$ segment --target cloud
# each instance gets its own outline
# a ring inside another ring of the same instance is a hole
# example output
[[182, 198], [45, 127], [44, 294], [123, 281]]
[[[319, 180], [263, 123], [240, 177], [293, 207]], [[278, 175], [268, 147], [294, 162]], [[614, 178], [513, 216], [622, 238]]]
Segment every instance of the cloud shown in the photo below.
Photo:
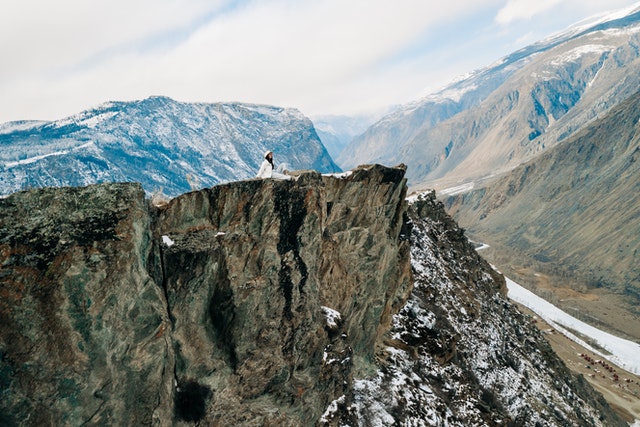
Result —
[[[362, 96], [389, 93], [388, 73], [399, 70], [398, 66], [386, 68], [389, 61], [427, 33], [431, 27], [473, 11], [480, 3], [468, 0], [447, 2], [435, 6], [421, 0], [349, 0], [301, 1], [285, 0], [220, 2], [211, 7], [209, 1], [145, 0], [131, 2], [120, 0], [91, 2], [68, 0], [40, 4], [34, 0], [26, 0], [0, 9], [0, 37], [15, 40], [14, 45], [0, 48], [0, 57], [9, 59], [0, 71], [0, 91], [11, 95], [13, 115], [21, 113], [29, 117], [57, 109], [58, 115], [71, 113], [103, 101], [118, 99], [125, 100], [160, 94], [187, 101], [238, 101], [268, 103], [318, 110], [332, 104], [363, 104]], [[10, 107], [0, 105], [0, 115]]]
[[501, 25], [506, 25], [515, 24], [519, 21], [529, 21], [535, 18], [542, 20], [553, 20], [558, 21], [564, 19], [568, 19], [570, 23], [574, 23], [582, 19], [587, 18], [595, 14], [600, 14], [626, 7], [633, 5], [636, 0], [507, 0], [503, 7], [501, 7], [495, 17], [495, 22]]
[[[182, 98], [188, 100], [236, 100], [298, 107], [309, 114], [327, 110], [348, 109], [347, 105], [360, 106], [368, 102], [390, 102], [396, 89], [396, 100], [409, 98], [406, 85], [427, 77], [413, 70], [412, 75], [400, 72], [410, 69], [410, 64], [397, 64], [396, 59], [418, 42], [429, 37], [436, 38], [433, 43], [446, 43], [445, 34], [433, 34], [432, 29], [465, 14], [472, 14], [483, 2], [462, 1], [443, 3], [437, 6], [421, 0], [406, 0], [391, 2], [384, 0], [360, 0], [296, 1], [277, 0], [252, 3], [211, 20], [183, 44], [162, 59], [163, 83], [158, 85], [178, 87]], [[181, 85], [179, 78], [186, 75], [189, 82], [200, 82], [200, 85]], [[424, 82], [413, 87], [414, 96]]]
[[[0, 4], [0, 38], [5, 41], [0, 45], [0, 55], [3, 65], [0, 69], [0, 91], [3, 95], [0, 105], [0, 122], [9, 114], [8, 119], [50, 117], [58, 118], [60, 113], [68, 113], [74, 104], [76, 111], [91, 98], [95, 104], [96, 96], [90, 97], [94, 93], [104, 93], [107, 87], [122, 84], [110, 77], [107, 68], [115, 56], [135, 53], [139, 59], [144, 51], [168, 42], [182, 32], [186, 31], [201, 19], [224, 5], [221, 1], [193, 0], [186, 1], [168, 0], [138, 0], [134, 2], [123, 0], [99, 0], [88, 2], [81, 0], [59, 0], [55, 2], [44, 2], [37, 0], [22, 0], [18, 2], [4, 2]], [[74, 79], [88, 79], [87, 73], [106, 78], [97, 81], [90, 87], [75, 86]], [[135, 68], [130, 68], [129, 72], [134, 75], [139, 71]]]
[[533, 1], [529, 0], [508, 0], [505, 6], [499, 10], [495, 18], [496, 22], [502, 25], [506, 25], [519, 20], [528, 20], [535, 16], [552, 9], [562, 2], [564, 0], [537, 0]]
[[2, 43], [0, 50], [1, 57], [11, 59], [0, 71], [0, 76], [5, 77], [14, 70], [18, 70], [22, 73], [38, 72], [42, 70], [56, 70], [74, 66], [106, 51], [126, 48], [140, 43], [149, 38], [190, 24], [209, 9], [205, 0], [189, 1], [189, 7], [183, 7], [183, 3], [173, 0], [141, 0], [133, 2], [124, 0], [98, 1], [87, 2], [82, 0], [59, 0], [55, 2], [44, 2], [36, 0], [22, 0], [18, 2], [5, 2], [0, 8], [0, 38], [11, 43]]
[[[421, 95], [421, 87], [438, 87], [457, 75], [494, 61], [507, 52], [504, 39], [511, 43], [531, 31], [532, 26], [499, 26], [496, 22], [512, 23], [577, 0], [540, 0], [533, 3], [498, 0], [455, 0], [434, 3], [421, 0], [321, 0], [140, 0], [133, 2], [126, 0], [60, 0], [56, 2], [23, 0], [0, 4], [0, 38], [12, 41], [0, 44], [0, 94], [0, 122], [18, 119], [57, 119], [106, 101], [139, 99], [152, 95], [166, 95], [181, 101], [237, 101], [269, 104], [300, 108], [306, 114], [339, 113], [409, 101]], [[606, 0], [584, 0], [601, 3]]]

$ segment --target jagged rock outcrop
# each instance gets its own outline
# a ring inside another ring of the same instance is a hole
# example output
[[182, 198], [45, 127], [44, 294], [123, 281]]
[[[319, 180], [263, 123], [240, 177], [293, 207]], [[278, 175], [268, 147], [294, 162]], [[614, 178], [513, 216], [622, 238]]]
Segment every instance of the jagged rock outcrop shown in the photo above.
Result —
[[386, 338], [388, 356], [380, 361], [380, 369], [377, 375], [357, 380], [355, 384], [354, 408], [360, 425], [391, 426], [395, 425], [472, 426], [626, 426], [625, 422], [609, 408], [603, 397], [594, 391], [583, 377], [575, 377], [553, 351], [537, 328], [507, 300], [504, 278], [483, 260], [431, 192], [425, 194], [412, 205], [408, 212], [412, 226], [412, 266], [414, 273], [414, 287], [410, 298], [400, 312], [394, 316], [393, 327]]
[[170, 361], [172, 349], [163, 332], [170, 326], [162, 289], [148, 273], [147, 266], [153, 247], [149, 210], [141, 186], [133, 184], [113, 184], [80, 188], [46, 189], [17, 193], [0, 201], [0, 424], [8, 426], [101, 425], [143, 425], [169, 418], [171, 409], [166, 403], [172, 395]]
[[[0, 346], [1, 422], [7, 425], [137, 425], [148, 424], [169, 425], [195, 421], [216, 425], [309, 425], [317, 421], [331, 401], [349, 392], [352, 375], [375, 371], [376, 349], [381, 350], [381, 338], [410, 292], [409, 241], [403, 229], [406, 211], [404, 169], [377, 166], [357, 169], [345, 177], [324, 177], [314, 172], [303, 173], [296, 181], [256, 180], [237, 182], [183, 195], [159, 210], [149, 207], [139, 184], [119, 184], [22, 192], [0, 200], [0, 293]], [[350, 355], [340, 364], [332, 363], [336, 355]]]
[[[329, 402], [345, 393], [351, 374], [373, 370], [376, 345], [389, 326], [392, 314], [401, 307], [410, 289], [408, 238], [402, 239], [405, 188], [404, 169], [373, 168], [358, 169], [348, 178], [323, 177], [316, 173], [304, 173], [296, 182], [256, 180], [220, 186], [179, 197], [159, 212], [157, 231], [176, 243], [169, 247], [163, 246], [161, 258], [164, 269], [164, 284], [173, 322], [177, 383], [197, 383], [206, 399], [206, 422], [225, 425], [311, 425], [319, 419]], [[323, 307], [340, 312], [346, 338], [336, 336], [328, 327]], [[333, 352], [348, 352], [350, 358], [341, 366], [335, 366], [326, 360]]]
[[434, 198], [420, 201], [407, 211], [405, 167], [366, 166], [335, 177], [304, 171], [293, 181], [255, 180], [236, 182], [182, 195], [161, 208], [152, 207], [138, 184], [114, 184], [75, 188], [31, 190], [0, 199], [0, 425], [210, 425], [217, 426], [398, 425], [491, 425], [498, 423], [553, 425], [623, 425], [589, 386], [573, 378], [537, 332], [505, 299], [502, 279], [477, 254]]

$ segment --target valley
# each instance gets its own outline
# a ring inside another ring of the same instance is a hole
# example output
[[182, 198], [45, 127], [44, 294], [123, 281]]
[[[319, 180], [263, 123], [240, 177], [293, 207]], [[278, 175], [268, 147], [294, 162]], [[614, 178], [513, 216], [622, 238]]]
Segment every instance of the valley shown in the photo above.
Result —
[[631, 341], [640, 342], [640, 316], [637, 305], [626, 295], [613, 293], [607, 289], [590, 287], [573, 278], [542, 271], [534, 260], [528, 260], [523, 256], [506, 248], [498, 249], [490, 244], [488, 248], [482, 250], [482, 256], [507, 276], [569, 314], [598, 328]]
[[536, 292], [545, 296], [556, 305], [562, 306], [563, 310], [575, 317], [618, 336], [635, 341], [640, 341], [640, 316], [633, 312], [633, 306], [629, 304], [628, 298], [624, 295], [617, 295], [603, 289], [592, 289], [578, 290], [564, 285], [567, 281], [559, 277], [555, 277], [540, 273], [533, 272], [530, 268], [521, 267], [517, 269], [509, 269], [521, 280], [527, 280]]
[[[465, 183], [443, 180], [433, 183], [439, 198], [448, 206], [448, 211], [465, 230], [468, 237], [482, 246], [482, 256], [500, 271], [537, 295], [550, 302], [569, 314], [600, 329], [629, 340], [640, 342], [640, 312], [636, 294], [622, 291], [623, 287], [594, 286], [582, 276], [581, 270], [574, 267], [569, 268], [562, 262], [542, 262], [534, 258], [532, 254], [520, 250], [512, 244], [514, 240], [513, 234], [509, 234], [509, 220], [513, 221], [512, 227], [517, 227], [514, 217], [520, 218], [522, 213], [508, 210], [504, 212], [499, 209], [502, 204], [507, 205], [505, 194], [513, 184], [513, 179], [505, 178], [509, 174], [503, 174]], [[481, 226], [487, 217], [480, 219], [484, 212], [490, 212], [495, 209], [497, 213], [493, 212], [489, 214], [489, 220], [493, 219], [499, 224], [491, 227]], [[597, 259], [590, 258], [585, 263], [585, 269], [599, 265]], [[478, 203], [474, 192], [489, 200], [482, 205]], [[535, 204], [527, 203], [525, 211], [534, 209]], [[425, 190], [414, 188], [409, 192], [418, 194]], [[543, 247], [544, 239], [536, 243]], [[524, 198], [532, 198], [529, 193]], [[573, 232], [578, 233], [579, 226]]]
[[622, 369], [614, 364], [607, 362], [618, 376], [618, 380], [597, 361], [601, 359], [587, 349], [554, 330], [550, 325], [526, 307], [518, 305], [519, 309], [524, 313], [532, 316], [532, 321], [543, 333], [546, 339], [556, 353], [572, 371], [583, 376], [596, 390], [600, 392], [614, 410], [626, 421], [631, 423], [640, 418], [640, 377]]
[[[574, 373], [586, 379], [594, 388], [600, 392], [614, 410], [629, 423], [640, 422], [640, 366], [637, 359], [638, 345], [632, 340], [621, 339], [579, 320], [572, 314], [559, 310], [557, 304], [551, 304], [538, 296], [534, 296], [517, 282], [507, 278], [509, 292], [508, 296], [541, 332], [554, 351]], [[548, 276], [533, 273], [539, 283], [544, 284], [546, 290], [552, 288], [564, 295], [566, 300], [577, 300], [584, 297], [588, 300], [594, 300], [594, 295], [588, 293], [581, 295], [574, 290], [558, 287], [553, 288], [553, 283]], [[488, 245], [483, 245], [478, 251], [485, 251]]]
[[469, 238], [490, 245], [483, 253], [488, 260], [519, 283], [578, 318], [621, 337], [640, 341], [640, 298], [638, 256], [640, 245], [640, 208], [635, 197], [640, 184], [640, 171], [637, 157], [640, 152], [640, 133], [637, 125], [640, 119], [640, 94], [635, 94], [615, 107], [608, 113], [552, 149], [504, 174], [493, 176], [489, 179], [459, 183], [438, 192], [448, 211], [468, 233]]

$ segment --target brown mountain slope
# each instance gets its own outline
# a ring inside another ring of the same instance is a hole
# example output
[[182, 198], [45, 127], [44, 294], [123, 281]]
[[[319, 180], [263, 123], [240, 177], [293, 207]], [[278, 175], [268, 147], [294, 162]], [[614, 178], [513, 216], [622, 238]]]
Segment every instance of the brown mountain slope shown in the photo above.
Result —
[[517, 51], [418, 101], [405, 105], [379, 121], [358, 137], [342, 153], [336, 160], [344, 169], [365, 163], [406, 164], [408, 181], [411, 188], [436, 189], [505, 172], [535, 157], [574, 135], [584, 127], [606, 114], [611, 108], [634, 94], [640, 85], [640, 11], [636, 10], [626, 16], [587, 27], [574, 27], [561, 34], [544, 40]]
[[[449, 197], [445, 202], [450, 213], [476, 238], [490, 244], [494, 250], [488, 254], [501, 268], [531, 266], [536, 270], [562, 278], [562, 282], [570, 287], [582, 286], [582, 291], [600, 288], [603, 292], [595, 292], [594, 305], [602, 304], [597, 295], [613, 294], [616, 304], [621, 304], [640, 327], [638, 305], [640, 298], [640, 173], [640, 94], [636, 94], [616, 107], [605, 117], [595, 122], [567, 141], [530, 162], [470, 192]], [[640, 331], [631, 333], [622, 320], [614, 328], [638, 338]], [[612, 322], [599, 318], [610, 327]]]

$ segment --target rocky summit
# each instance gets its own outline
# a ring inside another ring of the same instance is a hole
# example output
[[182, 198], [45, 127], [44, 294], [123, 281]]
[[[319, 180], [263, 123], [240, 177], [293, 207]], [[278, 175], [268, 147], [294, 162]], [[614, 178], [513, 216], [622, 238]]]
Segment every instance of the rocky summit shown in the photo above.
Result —
[[290, 181], [252, 179], [234, 182], [181, 195], [162, 206], [153, 206], [139, 184], [102, 184], [85, 187], [47, 188], [20, 192], [0, 200], [0, 426], [101, 425], [213, 426], [570, 425], [625, 425], [584, 380], [572, 376], [533, 325], [506, 299], [503, 277], [482, 260], [432, 195], [408, 204], [404, 166], [388, 168], [374, 164], [335, 176], [303, 171]]

